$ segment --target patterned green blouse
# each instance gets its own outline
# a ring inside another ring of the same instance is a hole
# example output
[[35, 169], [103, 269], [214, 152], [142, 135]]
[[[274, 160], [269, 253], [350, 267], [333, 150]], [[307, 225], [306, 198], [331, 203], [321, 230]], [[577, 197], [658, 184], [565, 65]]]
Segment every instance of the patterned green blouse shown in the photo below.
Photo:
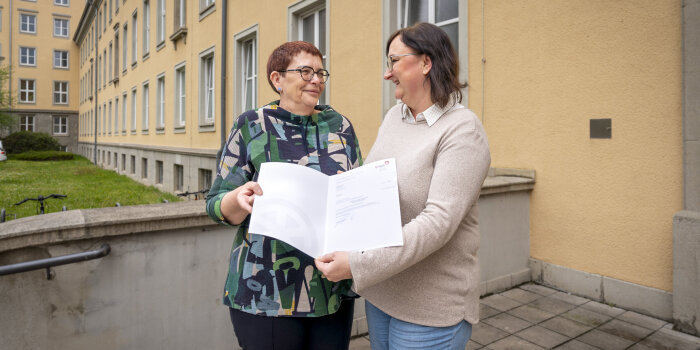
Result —
[[[249, 181], [256, 181], [261, 164], [265, 162], [279, 162], [294, 163], [312, 168], [330, 175], [362, 165], [362, 160], [358, 141], [350, 121], [329, 106], [315, 106], [321, 112], [308, 116], [295, 115], [279, 107], [279, 100], [258, 109], [245, 112], [235, 121], [227, 142], [221, 152], [216, 178], [206, 199], [206, 210], [210, 217], [217, 222], [228, 225], [220, 211], [221, 200], [226, 193]], [[224, 294], [224, 305], [253, 314], [272, 316], [316, 317], [334, 313], [338, 310], [342, 296], [348, 294], [352, 281], [346, 280], [335, 283], [321, 277], [321, 273], [315, 268], [314, 259], [282, 241], [248, 232], [249, 216], [239, 227], [234, 238]]]

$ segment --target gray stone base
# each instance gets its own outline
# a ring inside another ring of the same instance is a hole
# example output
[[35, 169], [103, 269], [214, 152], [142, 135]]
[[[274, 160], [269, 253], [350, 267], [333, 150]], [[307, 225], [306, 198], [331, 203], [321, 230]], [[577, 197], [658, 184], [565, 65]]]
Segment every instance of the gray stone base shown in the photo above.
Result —
[[700, 334], [700, 212], [692, 211], [681, 211], [674, 216], [673, 225], [673, 264], [673, 318], [676, 329], [688, 333], [696, 335]]
[[580, 271], [530, 258], [530, 264], [533, 281], [577, 295], [622, 308], [669, 321], [672, 319], [672, 293], [662, 290], [623, 281], [600, 275]]

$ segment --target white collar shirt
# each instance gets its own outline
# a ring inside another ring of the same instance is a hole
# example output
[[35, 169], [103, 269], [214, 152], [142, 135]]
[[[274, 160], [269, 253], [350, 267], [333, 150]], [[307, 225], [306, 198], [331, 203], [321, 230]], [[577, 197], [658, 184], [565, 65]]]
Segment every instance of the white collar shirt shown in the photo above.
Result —
[[451, 98], [447, 105], [443, 108], [441, 108], [436, 104], [432, 105], [424, 111], [416, 115], [415, 120], [408, 106], [400, 101], [401, 107], [402, 117], [404, 121], [410, 124], [416, 124], [426, 122], [429, 127], [433, 125], [441, 116], [454, 109], [464, 108], [464, 106], [456, 102], [454, 98]]

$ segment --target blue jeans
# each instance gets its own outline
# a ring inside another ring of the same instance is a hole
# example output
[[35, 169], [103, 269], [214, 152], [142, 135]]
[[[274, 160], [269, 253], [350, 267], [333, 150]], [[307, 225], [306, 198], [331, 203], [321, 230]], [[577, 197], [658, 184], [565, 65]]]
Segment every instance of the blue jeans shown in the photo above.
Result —
[[463, 320], [455, 325], [446, 327], [435, 327], [425, 326], [403, 321], [390, 316], [366, 301], [365, 306], [367, 320], [368, 324], [370, 341], [372, 350], [419, 349], [427, 349], [464, 350], [472, 332], [471, 324]]

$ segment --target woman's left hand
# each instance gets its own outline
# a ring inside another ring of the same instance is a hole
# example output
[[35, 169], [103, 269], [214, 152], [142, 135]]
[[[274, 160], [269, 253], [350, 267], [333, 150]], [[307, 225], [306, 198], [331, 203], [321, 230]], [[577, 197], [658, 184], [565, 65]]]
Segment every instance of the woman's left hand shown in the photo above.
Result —
[[348, 258], [349, 256], [348, 252], [343, 251], [341, 252], [336, 251], [322, 256], [315, 259], [315, 265], [329, 281], [336, 282], [346, 279], [352, 279], [352, 274]]

